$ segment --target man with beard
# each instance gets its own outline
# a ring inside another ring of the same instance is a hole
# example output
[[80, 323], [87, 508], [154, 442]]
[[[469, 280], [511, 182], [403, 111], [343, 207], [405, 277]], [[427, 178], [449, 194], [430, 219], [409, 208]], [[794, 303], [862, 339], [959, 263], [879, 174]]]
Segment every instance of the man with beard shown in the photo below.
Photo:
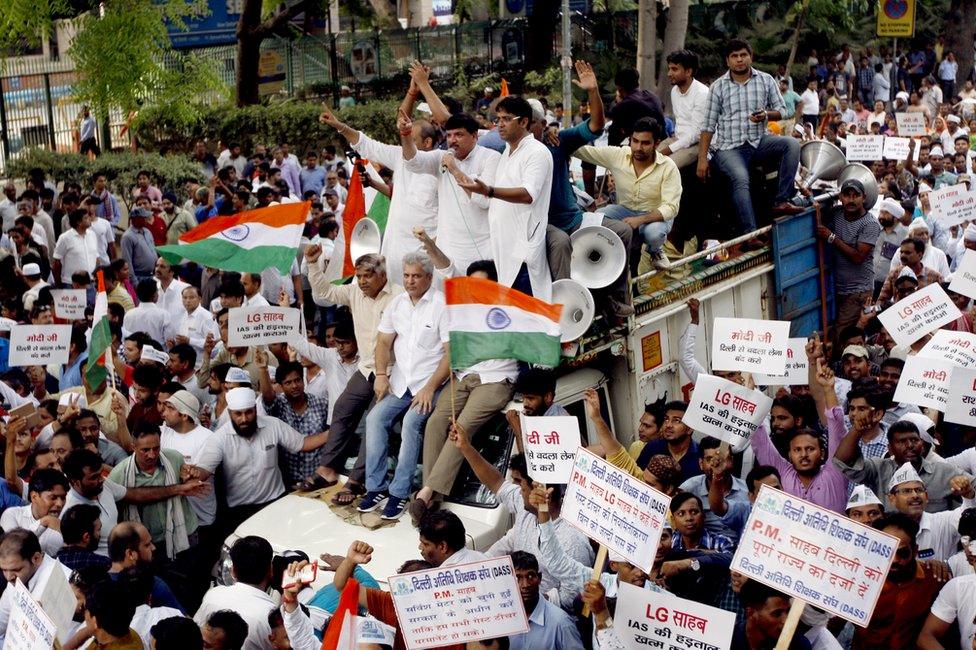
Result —
[[7, 508], [0, 517], [0, 527], [5, 531], [21, 528], [34, 532], [38, 537], [43, 551], [51, 556], [55, 556], [63, 544], [59, 519], [69, 487], [67, 480], [60, 471], [53, 469], [39, 469], [34, 472], [30, 479], [28, 491], [29, 505]]
[[844, 437], [833, 456], [833, 464], [844, 473], [851, 482], [865, 485], [877, 494], [886, 494], [895, 472], [906, 463], [911, 464], [926, 487], [928, 503], [923, 507], [926, 511], [934, 513], [950, 509], [961, 492], [953, 489], [951, 483], [954, 477], [963, 476], [972, 482], [972, 477], [944, 461], [924, 458], [924, 444], [916, 424], [908, 420], [899, 420], [887, 429], [889, 456], [882, 458], [864, 458], [858, 443], [864, 432], [854, 428]]
[[752, 445], [758, 462], [775, 467], [780, 473], [784, 491], [836, 512], [843, 512], [846, 501], [848, 485], [846, 478], [838, 469], [826, 463], [844, 435], [845, 428], [843, 411], [839, 408], [834, 388], [834, 373], [824, 366], [822, 359], [817, 358], [815, 378], [812, 364], [810, 374], [811, 391], [823, 394], [817, 401], [824, 404], [827, 422], [828, 440], [826, 445], [817, 432], [809, 428], [800, 428], [792, 430], [789, 436], [789, 460], [784, 459], [771, 442], [765, 425], [760, 425], [753, 436]]
[[916, 543], [919, 527], [916, 521], [901, 513], [892, 513], [876, 521], [873, 527], [898, 539], [898, 546], [868, 627], [856, 628], [852, 647], [858, 649], [879, 648], [914, 648], [920, 632], [931, 607], [943, 585], [942, 581], [926, 571], [918, 560], [918, 548]]
[[[879, 386], [883, 391], [893, 395], [904, 368], [905, 360], [891, 357], [886, 359], [880, 364], [877, 378]], [[901, 419], [908, 413], [922, 413], [917, 406], [912, 404], [891, 402], [885, 411], [881, 422], [885, 430], [897, 421]]]
[[884, 198], [881, 202], [877, 220], [882, 228], [874, 248], [874, 277], [875, 291], [879, 291], [890, 270], [892, 261], [902, 242], [908, 234], [907, 225], [901, 222], [905, 215], [905, 211], [899, 202], [892, 198]]
[[966, 477], [960, 476], [954, 477], [950, 482], [953, 492], [963, 496], [963, 505], [953, 510], [936, 512], [926, 512], [928, 497], [927, 489], [915, 469], [909, 462], [897, 470], [892, 478], [888, 496], [889, 510], [897, 511], [907, 516], [918, 524], [918, 532], [915, 539], [917, 555], [920, 560], [936, 560], [944, 563], [956, 552], [960, 537], [958, 530], [961, 516], [965, 509], [976, 505], [976, 492]]
[[[132, 522], [123, 522], [114, 527], [109, 536], [109, 558], [112, 563], [108, 574], [111, 579], [118, 580], [123, 571], [131, 567], [139, 567], [148, 568], [152, 566], [155, 548], [149, 531], [142, 523]], [[155, 606], [163, 606], [177, 608], [182, 612], [182, 608], [169, 586], [159, 577], [154, 576], [151, 600]]]
[[794, 430], [814, 424], [806, 422], [804, 401], [810, 400], [790, 394], [775, 397], [770, 411], [769, 424], [771, 439], [780, 455], [786, 457], [789, 453], [789, 438]]
[[925, 265], [922, 260], [926, 250], [927, 245], [923, 239], [910, 237], [902, 241], [900, 252], [901, 266], [890, 271], [877, 298], [876, 307], [884, 307], [889, 300], [896, 300], [900, 299], [895, 290], [895, 283], [910, 270], [910, 277], [914, 277], [919, 289], [923, 288], [931, 284], [937, 284], [943, 282], [943, 276], [937, 271]]
[[177, 244], [180, 236], [187, 232], [198, 225], [195, 217], [190, 213], [179, 206], [177, 198], [172, 192], [162, 193], [162, 199], [161, 204], [162, 210], [161, 217], [166, 225], [166, 244]]
[[749, 504], [750, 500], [746, 483], [742, 479], [732, 475], [732, 456], [721, 448], [722, 444], [718, 438], [705, 437], [699, 445], [699, 467], [703, 474], [688, 479], [679, 486], [680, 491], [693, 493], [702, 500], [705, 518], [706, 529], [711, 533], [726, 536], [733, 540], [737, 539], [737, 533], [723, 523], [720, 516], [711, 511], [709, 495], [714, 491], [724, 500], [729, 503]]
[[226, 501], [228, 508], [223, 530], [230, 533], [242, 522], [269, 503], [279, 498], [285, 491], [278, 461], [279, 446], [293, 453], [309, 451], [320, 448], [328, 437], [328, 430], [309, 436], [303, 436], [279, 419], [258, 415], [256, 396], [252, 389], [240, 387], [227, 391], [226, 400], [230, 420], [217, 429], [201, 450], [199, 463], [194, 466], [185, 465], [185, 474], [203, 480], [208, 479], [221, 464], [226, 478]]
[[36, 535], [28, 530], [16, 529], [6, 533], [0, 542], [0, 569], [7, 584], [0, 599], [0, 647], [3, 643], [15, 598], [13, 584], [19, 579], [31, 594], [38, 599], [43, 592], [53, 571], [63, 571], [66, 579], [70, 573], [69, 569], [53, 558], [43, 553]]
[[520, 594], [525, 611], [528, 617], [529, 629], [527, 633], [510, 637], [510, 650], [526, 650], [532, 648], [544, 648], [557, 650], [582, 648], [582, 640], [572, 618], [557, 605], [551, 603], [540, 594], [541, 575], [536, 557], [524, 551], [515, 551], [511, 557]]
[[872, 366], [867, 349], [862, 345], [848, 345], [843, 350], [841, 357], [841, 376], [846, 379], [852, 382], [859, 380], [872, 378]]
[[98, 546], [101, 532], [100, 509], [96, 506], [84, 504], [79, 504], [65, 510], [60, 523], [64, 545], [56, 556], [62, 564], [75, 571], [91, 567], [106, 570], [110, 567], [111, 561], [105, 556], [94, 553]]
[[888, 442], [882, 421], [887, 409], [891, 404], [892, 393], [884, 391], [879, 384], [861, 383], [852, 388], [847, 397], [848, 413], [852, 429], [858, 429], [863, 431], [859, 440], [859, 445], [862, 455], [867, 458], [883, 458], [888, 452]]
[[[671, 457], [681, 468], [683, 481], [703, 473], [699, 461], [699, 446], [692, 438], [692, 429], [683, 423], [683, 418], [688, 407], [687, 403], [682, 401], [672, 401], [664, 404], [664, 414], [660, 439], [649, 442], [642, 451], [637, 461], [638, 468], [645, 468], [651, 457], [658, 454], [663, 454]], [[614, 462], [610, 457], [607, 462]]]

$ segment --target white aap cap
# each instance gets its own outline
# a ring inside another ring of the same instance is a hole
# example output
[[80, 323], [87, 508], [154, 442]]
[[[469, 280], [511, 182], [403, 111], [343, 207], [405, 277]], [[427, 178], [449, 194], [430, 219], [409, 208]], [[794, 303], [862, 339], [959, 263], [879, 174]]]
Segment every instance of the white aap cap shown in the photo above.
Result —
[[149, 345], [144, 345], [140, 357], [140, 361], [147, 361], [156, 362], [165, 365], [168, 361], [168, 354]]
[[250, 385], [252, 384], [251, 376], [247, 371], [242, 368], [234, 366], [229, 369], [225, 378], [225, 382], [230, 383], [244, 383]]
[[879, 499], [870, 488], [862, 484], [858, 484], [854, 488], [845, 507], [845, 511], [855, 507], [861, 507], [872, 504], [883, 505]]
[[228, 409], [238, 411], [250, 409], [256, 407], [256, 393], [250, 388], [234, 388], [227, 392], [226, 401]]
[[898, 468], [892, 477], [889, 486], [889, 492], [893, 491], [900, 484], [911, 482], [922, 482], [921, 478], [911, 463], [907, 462]]

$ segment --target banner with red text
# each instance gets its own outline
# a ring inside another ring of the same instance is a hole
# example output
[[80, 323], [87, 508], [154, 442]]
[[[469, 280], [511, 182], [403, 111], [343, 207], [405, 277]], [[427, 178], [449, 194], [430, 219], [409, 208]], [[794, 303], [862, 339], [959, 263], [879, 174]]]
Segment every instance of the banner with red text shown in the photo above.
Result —
[[745, 447], [755, 430], [772, 408], [772, 399], [761, 392], [712, 375], [699, 374], [683, 422], [694, 430], [727, 442], [737, 451]]
[[712, 330], [712, 341], [711, 366], [713, 370], [728, 371], [760, 372], [775, 375], [782, 375], [786, 373], [788, 343], [790, 323], [786, 321], [718, 317], [714, 319]]
[[730, 648], [735, 625], [735, 614], [718, 608], [681, 598], [664, 591], [645, 589], [621, 581], [618, 585], [616, 609], [613, 616], [615, 632], [626, 648], [660, 648], [666, 650], [686, 650], [690, 648], [701, 650], [726, 650]]
[[263, 344], [289, 341], [300, 335], [300, 310], [296, 308], [265, 306], [233, 308], [229, 310], [228, 333], [228, 347], [244, 347]]
[[526, 416], [522, 420], [523, 444], [528, 473], [534, 481], [550, 484], [564, 484], [568, 483], [573, 470], [576, 452], [581, 444], [579, 421], [575, 416]]
[[907, 358], [894, 394], [894, 402], [899, 403], [906, 403], [925, 408], [933, 408], [940, 411], [945, 410], [949, 394], [949, 387], [950, 377], [955, 366], [950, 361], [925, 357], [918, 355], [912, 355]]
[[760, 373], [753, 373], [753, 379], [757, 385], [768, 386], [777, 386], [806, 385], [809, 379], [808, 374], [808, 361], [805, 349], [807, 339], [801, 337], [788, 339], [786, 371], [784, 375], [775, 375]]
[[909, 346], [927, 334], [960, 317], [961, 313], [939, 284], [930, 284], [899, 301], [878, 315], [878, 319], [887, 330], [898, 346]]

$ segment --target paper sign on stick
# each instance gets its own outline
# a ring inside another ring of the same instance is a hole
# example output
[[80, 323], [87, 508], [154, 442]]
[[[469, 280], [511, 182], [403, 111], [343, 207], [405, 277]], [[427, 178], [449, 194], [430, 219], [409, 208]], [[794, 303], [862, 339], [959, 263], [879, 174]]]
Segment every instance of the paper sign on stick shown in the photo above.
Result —
[[300, 310], [296, 308], [266, 306], [252, 307], [232, 308], [229, 313], [228, 334], [228, 345], [232, 347], [240, 347], [288, 341], [300, 335]]
[[932, 214], [937, 221], [947, 228], [958, 225], [964, 222], [976, 219], [976, 194], [968, 191], [965, 184], [956, 184], [958, 185], [945, 186], [932, 191], [929, 195]]
[[916, 113], [900, 112], [895, 114], [896, 123], [898, 136], [903, 137], [926, 136], [926, 130], [924, 114], [920, 113]]
[[665, 522], [670, 498], [580, 446], [576, 456], [574, 470], [563, 499], [560, 517], [594, 540], [626, 558], [630, 563], [650, 572]]
[[846, 156], [849, 161], [872, 161], [881, 160], [883, 156], [884, 144], [885, 137], [882, 135], [848, 135], [846, 139]]
[[664, 591], [653, 591], [635, 586], [621, 581], [618, 585], [617, 603], [613, 618], [615, 631], [625, 647], [632, 648], [669, 647], [658, 643], [670, 644], [670, 648], [701, 648], [707, 650], [728, 650], [731, 646], [731, 641], [735, 625], [735, 614], [694, 601], [681, 598]]
[[575, 416], [525, 416], [523, 420], [524, 449], [529, 477], [536, 481], [548, 484], [568, 484], [574, 465], [576, 449], [581, 445], [579, 421]]
[[899, 346], [909, 346], [927, 334], [960, 317], [961, 313], [939, 284], [930, 284], [896, 303], [878, 315], [879, 320]]
[[919, 352], [918, 356], [944, 360], [954, 365], [969, 368], [976, 368], [976, 334], [945, 330], [937, 330]]
[[[8, 650], [36, 650], [40, 648], [53, 648], [56, 637], [57, 627], [18, 578], [15, 585], [9, 585], [6, 589], [12, 589], [11, 610], [6, 632], [4, 647]], [[55, 571], [61, 570], [56, 567]]]
[[11, 328], [9, 350], [9, 366], [51, 365], [63, 365], [68, 361], [71, 332], [72, 325], [16, 325]]
[[731, 371], [760, 372], [776, 375], [784, 375], [786, 371], [786, 353], [788, 346], [790, 323], [786, 321], [777, 321], [720, 317], [714, 319], [712, 330], [713, 343], [711, 358], [712, 370]]
[[952, 371], [949, 383], [949, 394], [945, 410], [945, 420], [971, 427], [976, 427], [976, 368], [967, 368], [955, 367]]
[[782, 375], [772, 375], [760, 373], [753, 373], [753, 379], [757, 385], [773, 386], [788, 385], [806, 385], [808, 381], [808, 361], [805, 349], [807, 340], [803, 338], [790, 338], [788, 343], [786, 373]]
[[689, 407], [683, 418], [683, 422], [692, 429], [727, 442], [736, 450], [743, 449], [757, 427], [764, 419], [772, 407], [772, 400], [760, 391], [751, 389], [718, 377], [702, 373], [698, 377], [689, 403]]
[[918, 355], [912, 355], [907, 358], [894, 395], [894, 401], [900, 403], [914, 404], [920, 407], [932, 408], [944, 412], [949, 393], [949, 380], [954, 366], [951, 362], [940, 359], [929, 358]]
[[976, 250], [972, 250], [966, 249], [949, 285], [949, 289], [955, 292], [971, 298], [976, 298]]
[[388, 579], [400, 629], [407, 648], [415, 649], [434, 647], [526, 633], [529, 628], [510, 556], [506, 555], [475, 562], [395, 575]]
[[85, 311], [87, 304], [87, 298], [85, 289], [53, 289], [51, 291], [54, 302], [54, 312], [56, 317], [71, 321], [85, 319]]
[[884, 159], [891, 160], [903, 161], [907, 159], [910, 149], [910, 138], [904, 137], [885, 137], [882, 155]]
[[788, 595], [834, 614], [865, 628], [871, 617], [899, 543], [895, 537], [853, 521], [834, 512], [763, 484], [747, 522], [730, 568]]

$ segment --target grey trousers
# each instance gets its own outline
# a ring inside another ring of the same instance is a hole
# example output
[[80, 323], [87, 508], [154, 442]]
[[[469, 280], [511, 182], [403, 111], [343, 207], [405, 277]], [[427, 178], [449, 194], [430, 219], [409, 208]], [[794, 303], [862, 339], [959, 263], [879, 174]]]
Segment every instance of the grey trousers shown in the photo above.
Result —
[[[570, 237], [579, 227], [567, 232], [550, 224], [547, 228], [547, 253], [549, 265], [553, 280], [570, 278], [570, 271], [572, 252]], [[633, 238], [633, 229], [622, 221], [603, 217], [602, 225], [616, 233], [621, 239], [628, 254], [628, 258], [632, 254]], [[625, 265], [624, 271], [607, 289], [611, 295], [622, 302], [628, 302], [627, 271], [629, 265]]]
[[365, 462], [366, 458], [365, 437], [358, 441], [356, 431], [359, 424], [374, 398], [373, 383], [375, 376], [371, 373], [368, 379], [363, 376], [358, 370], [349, 380], [345, 389], [335, 403], [329, 438], [320, 452], [318, 465], [330, 468], [339, 473], [343, 472], [347, 458], [358, 453], [356, 463], [348, 479], [363, 484], [365, 479]]

